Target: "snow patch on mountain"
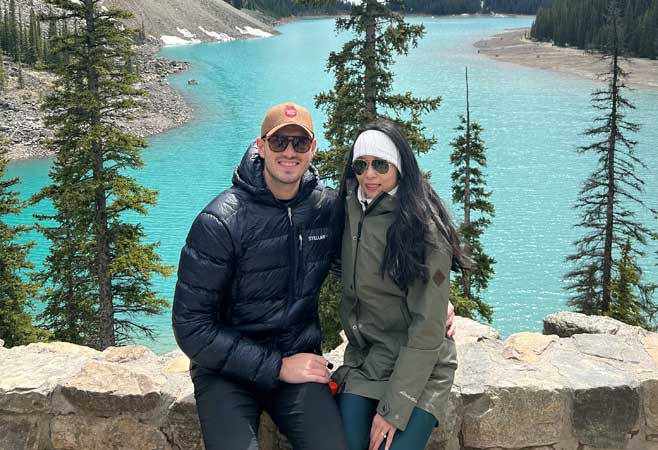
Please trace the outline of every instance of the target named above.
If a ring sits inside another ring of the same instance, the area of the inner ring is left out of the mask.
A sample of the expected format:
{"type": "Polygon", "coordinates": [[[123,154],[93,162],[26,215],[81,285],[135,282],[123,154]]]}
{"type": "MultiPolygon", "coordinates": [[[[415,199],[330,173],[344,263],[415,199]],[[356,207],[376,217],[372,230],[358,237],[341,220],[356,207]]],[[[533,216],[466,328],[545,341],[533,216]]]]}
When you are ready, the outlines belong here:
{"type": "Polygon", "coordinates": [[[185,28],[181,28],[177,27],[177,31],[181,34],[186,38],[193,39],[191,38],[196,38],[196,35],[192,33],[187,29],[185,28]]]}
{"type": "Polygon", "coordinates": [[[259,37],[269,37],[273,34],[260,29],[251,27],[250,26],[246,26],[243,28],[236,26],[235,28],[242,34],[246,34],[259,37]]]}
{"type": "Polygon", "coordinates": [[[224,42],[229,41],[235,40],[236,39],[230,36],[225,33],[218,33],[213,31],[209,31],[202,27],[203,26],[198,26],[198,27],[202,32],[218,41],[224,42]]]}
{"type": "Polygon", "coordinates": [[[185,39],[177,36],[163,35],[159,38],[166,46],[173,45],[182,45],[197,44],[203,42],[198,39],[185,39]]]}

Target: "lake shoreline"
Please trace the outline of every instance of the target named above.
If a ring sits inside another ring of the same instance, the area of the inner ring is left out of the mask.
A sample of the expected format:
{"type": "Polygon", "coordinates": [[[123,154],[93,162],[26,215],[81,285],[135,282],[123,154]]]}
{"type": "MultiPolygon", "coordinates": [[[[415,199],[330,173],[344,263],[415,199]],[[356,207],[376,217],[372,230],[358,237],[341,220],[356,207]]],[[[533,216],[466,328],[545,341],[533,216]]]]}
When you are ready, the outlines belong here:
{"type": "MultiPolygon", "coordinates": [[[[47,140],[53,136],[52,131],[45,126],[44,121],[45,114],[40,108],[43,99],[49,92],[55,77],[52,73],[23,67],[25,85],[23,89],[18,88],[17,65],[5,58],[5,65],[8,76],[8,84],[0,104],[0,129],[10,140],[8,158],[10,162],[16,161],[42,159],[51,157],[55,155],[46,145],[47,140]]],[[[170,60],[157,55],[163,46],[159,43],[150,42],[139,48],[136,59],[140,80],[137,86],[146,92],[142,100],[142,108],[132,112],[133,118],[119,123],[119,127],[125,132],[142,137],[147,137],[182,126],[194,118],[194,108],[186,102],[181,93],[169,84],[166,77],[189,69],[190,65],[186,62],[170,60]]]]}
{"type": "MultiPolygon", "coordinates": [[[[535,17],[534,15],[514,14],[482,14],[484,13],[466,14],[438,15],[423,13],[409,13],[404,15],[407,18],[460,18],[466,19],[475,18],[490,18],[494,19],[507,18],[531,18],[535,17]]],[[[306,20],[336,19],[342,17],[349,17],[349,13],[343,14],[312,15],[298,16],[291,16],[277,19],[273,22],[273,26],[279,26],[306,20]]]]}
{"type": "MultiPolygon", "coordinates": [[[[496,60],[538,69],[571,74],[594,81],[600,81],[600,74],[607,71],[607,62],[603,60],[599,54],[585,51],[581,49],[560,47],[547,42],[536,42],[528,38],[530,32],[530,28],[517,28],[498,33],[490,38],[473,43],[479,53],[496,60]]],[[[629,87],[639,88],[658,89],[658,61],[641,58],[627,58],[621,62],[622,67],[629,73],[626,82],[629,87]]]]}

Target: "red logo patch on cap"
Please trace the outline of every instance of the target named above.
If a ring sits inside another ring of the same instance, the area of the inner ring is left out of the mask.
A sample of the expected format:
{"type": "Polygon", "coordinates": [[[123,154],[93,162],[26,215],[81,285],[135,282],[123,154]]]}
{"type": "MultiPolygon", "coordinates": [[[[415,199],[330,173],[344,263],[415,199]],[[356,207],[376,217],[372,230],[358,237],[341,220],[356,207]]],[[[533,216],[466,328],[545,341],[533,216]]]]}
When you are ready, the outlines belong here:
{"type": "Polygon", "coordinates": [[[285,110],[285,114],[287,117],[292,118],[296,116],[297,114],[297,112],[294,106],[287,106],[285,110]]]}

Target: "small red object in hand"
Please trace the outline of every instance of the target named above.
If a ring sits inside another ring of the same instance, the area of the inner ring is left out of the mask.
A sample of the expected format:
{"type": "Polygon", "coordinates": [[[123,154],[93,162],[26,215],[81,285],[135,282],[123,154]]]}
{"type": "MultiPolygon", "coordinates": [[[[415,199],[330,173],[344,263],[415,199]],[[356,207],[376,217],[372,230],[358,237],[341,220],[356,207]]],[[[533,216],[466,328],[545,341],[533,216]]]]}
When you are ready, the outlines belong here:
{"type": "Polygon", "coordinates": [[[338,392],[338,384],[334,381],[333,380],[328,383],[331,393],[335,396],[338,392]]]}

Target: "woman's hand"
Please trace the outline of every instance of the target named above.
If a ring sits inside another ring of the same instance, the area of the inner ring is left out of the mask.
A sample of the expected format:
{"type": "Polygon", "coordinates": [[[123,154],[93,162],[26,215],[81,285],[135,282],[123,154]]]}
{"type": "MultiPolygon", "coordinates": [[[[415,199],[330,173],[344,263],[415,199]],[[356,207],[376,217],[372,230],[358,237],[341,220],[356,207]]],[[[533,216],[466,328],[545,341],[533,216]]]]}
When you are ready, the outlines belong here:
{"type": "Polygon", "coordinates": [[[376,414],[373,420],[370,435],[370,441],[369,450],[378,450],[385,439],[386,441],[385,449],[388,450],[391,446],[397,428],[386,421],[383,417],[378,414],[376,414]]]}
{"type": "Polygon", "coordinates": [[[450,301],[448,304],[448,308],[446,326],[446,337],[453,337],[456,331],[456,324],[454,320],[455,316],[455,312],[453,304],[450,301]]]}

